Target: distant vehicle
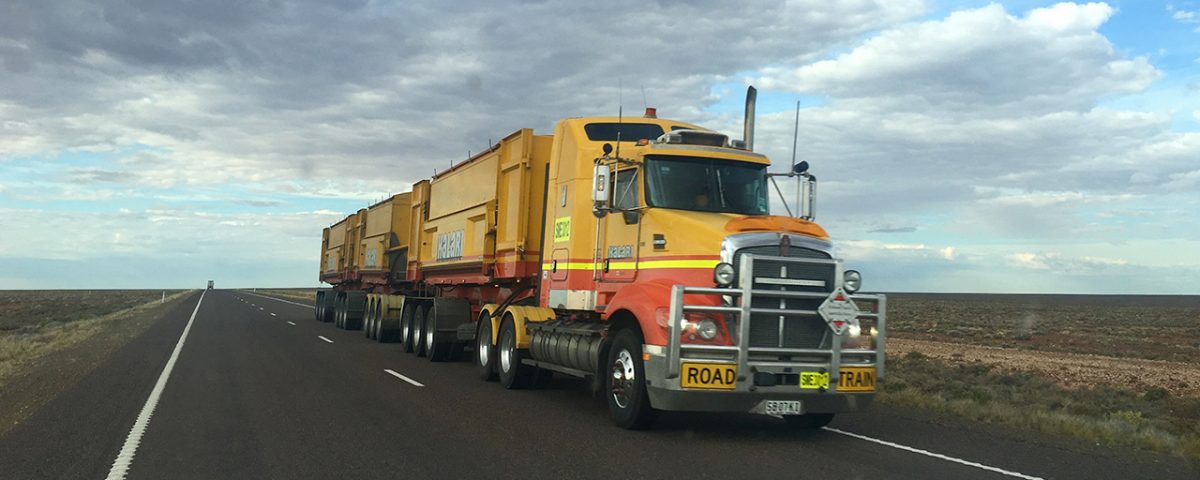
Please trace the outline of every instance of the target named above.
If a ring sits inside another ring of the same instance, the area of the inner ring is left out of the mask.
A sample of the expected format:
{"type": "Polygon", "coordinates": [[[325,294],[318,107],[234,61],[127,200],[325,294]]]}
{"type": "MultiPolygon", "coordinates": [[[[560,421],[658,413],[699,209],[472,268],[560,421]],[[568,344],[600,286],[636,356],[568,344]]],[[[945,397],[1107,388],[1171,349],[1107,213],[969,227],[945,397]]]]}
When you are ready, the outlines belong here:
{"type": "Polygon", "coordinates": [[[209,280],[207,284],[207,288],[208,290],[212,290],[214,287],[214,282],[213,280],[209,280]]]}
{"type": "Polygon", "coordinates": [[[481,379],[496,380],[509,389],[541,386],[554,373],[588,379],[605,394],[614,423],[626,428],[648,427],[656,411],[746,412],[777,416],[800,428],[824,427],[837,414],[867,407],[884,372],[885,296],[856,294],[862,282],[858,272],[844,269],[825,230],[813,221],[816,181],[803,161],[787,173],[768,173],[769,158],[753,151],[753,87],[747,95],[743,141],[685,122],[659,119],[651,107],[642,118],[570,118],[559,121],[553,135],[534,135],[531,129],[518,130],[492,147],[392,197],[357,212],[323,231],[319,279],[335,288],[316,292],[316,318],[382,341],[400,340],[405,351],[444,362],[470,346],[481,379]],[[780,177],[796,180],[797,202],[786,216],[770,215],[770,195],[780,177]]]}

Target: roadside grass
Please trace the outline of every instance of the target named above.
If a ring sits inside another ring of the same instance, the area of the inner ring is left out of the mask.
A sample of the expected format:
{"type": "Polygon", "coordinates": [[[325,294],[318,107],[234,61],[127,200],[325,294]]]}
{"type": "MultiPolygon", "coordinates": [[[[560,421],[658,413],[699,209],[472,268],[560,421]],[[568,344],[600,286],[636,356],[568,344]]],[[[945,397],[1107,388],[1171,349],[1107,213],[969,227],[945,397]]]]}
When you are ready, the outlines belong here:
{"type": "Polygon", "coordinates": [[[315,301],[315,297],[316,289],[259,289],[250,291],[261,295],[272,296],[292,300],[306,301],[311,303],[315,301]]]}
{"type": "Polygon", "coordinates": [[[1078,389],[1065,388],[1042,376],[1003,371],[982,363],[952,365],[914,351],[900,357],[888,358],[888,379],[884,382],[878,401],[892,405],[917,408],[951,414],[977,421],[1000,424],[1037,431],[1071,436],[1109,445],[1131,447],[1175,454],[1195,461],[1200,460],[1200,398],[1176,397],[1162,389],[1153,389],[1140,393],[1131,390],[1102,385],[1078,389]]]}
{"type": "MultiPolygon", "coordinates": [[[[119,321],[139,312],[160,305],[163,290],[121,291],[98,291],[0,291],[0,385],[6,384],[6,379],[20,372],[24,365],[40,357],[66,348],[92,336],[110,322],[119,321]]],[[[184,295],[189,291],[167,291],[167,302],[184,295]]]]}

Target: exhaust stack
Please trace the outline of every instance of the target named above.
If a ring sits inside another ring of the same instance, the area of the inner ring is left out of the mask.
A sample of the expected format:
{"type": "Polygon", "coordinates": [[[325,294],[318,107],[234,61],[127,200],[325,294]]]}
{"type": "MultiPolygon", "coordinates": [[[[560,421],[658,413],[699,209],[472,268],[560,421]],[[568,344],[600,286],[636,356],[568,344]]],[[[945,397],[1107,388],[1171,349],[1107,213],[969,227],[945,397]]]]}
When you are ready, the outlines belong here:
{"type": "Polygon", "coordinates": [[[754,137],[754,131],[756,95],[757,90],[753,86],[749,86],[747,90],[745,105],[743,140],[745,150],[749,151],[753,151],[754,137]]]}

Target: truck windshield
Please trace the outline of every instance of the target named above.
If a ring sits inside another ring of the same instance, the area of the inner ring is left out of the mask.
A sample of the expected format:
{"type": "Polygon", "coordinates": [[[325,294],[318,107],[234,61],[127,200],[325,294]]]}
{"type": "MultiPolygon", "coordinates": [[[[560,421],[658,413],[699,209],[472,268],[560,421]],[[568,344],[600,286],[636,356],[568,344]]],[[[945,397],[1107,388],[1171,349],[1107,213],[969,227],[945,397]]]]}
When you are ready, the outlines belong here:
{"type": "Polygon", "coordinates": [[[650,206],[676,209],[756,215],[769,214],[766,179],[767,165],[708,158],[657,155],[646,157],[646,170],[647,199],[650,206]]]}

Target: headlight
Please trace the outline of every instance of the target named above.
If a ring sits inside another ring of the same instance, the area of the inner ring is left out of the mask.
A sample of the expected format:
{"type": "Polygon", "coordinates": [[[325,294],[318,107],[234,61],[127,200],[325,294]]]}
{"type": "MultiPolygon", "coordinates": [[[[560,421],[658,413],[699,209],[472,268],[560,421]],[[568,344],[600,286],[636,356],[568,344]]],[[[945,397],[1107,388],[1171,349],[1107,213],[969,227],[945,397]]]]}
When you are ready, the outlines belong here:
{"type": "Polygon", "coordinates": [[[718,330],[715,322],[709,319],[704,319],[699,322],[696,329],[700,337],[705,340],[711,340],[717,336],[718,330]]]}
{"type": "Polygon", "coordinates": [[[723,286],[727,286],[733,283],[735,275],[733,266],[731,264],[722,262],[716,265],[713,272],[713,277],[715,284],[723,286]]]}
{"type": "Polygon", "coordinates": [[[844,282],[843,287],[847,292],[852,294],[858,291],[861,287],[861,274],[855,270],[846,270],[844,273],[844,282]]]}

